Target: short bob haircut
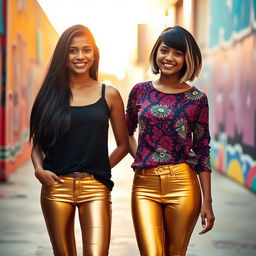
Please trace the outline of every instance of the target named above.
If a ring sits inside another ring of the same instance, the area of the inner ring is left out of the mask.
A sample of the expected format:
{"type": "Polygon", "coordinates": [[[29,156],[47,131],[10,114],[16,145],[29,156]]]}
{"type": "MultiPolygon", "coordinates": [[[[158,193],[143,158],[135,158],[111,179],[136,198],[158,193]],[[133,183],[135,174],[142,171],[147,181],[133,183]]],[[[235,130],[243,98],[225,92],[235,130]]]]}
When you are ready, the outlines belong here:
{"type": "Polygon", "coordinates": [[[151,52],[150,57],[150,62],[152,71],[154,74],[158,74],[160,72],[156,62],[157,53],[160,45],[162,42],[168,46],[168,47],[173,48],[179,50],[184,54],[185,58],[185,62],[183,67],[179,75],[180,78],[179,83],[189,81],[193,81],[199,74],[201,70],[202,64],[202,59],[201,52],[194,38],[188,31],[183,28],[179,26],[175,26],[173,27],[169,27],[164,30],[163,31],[158,38],[151,52]]]}

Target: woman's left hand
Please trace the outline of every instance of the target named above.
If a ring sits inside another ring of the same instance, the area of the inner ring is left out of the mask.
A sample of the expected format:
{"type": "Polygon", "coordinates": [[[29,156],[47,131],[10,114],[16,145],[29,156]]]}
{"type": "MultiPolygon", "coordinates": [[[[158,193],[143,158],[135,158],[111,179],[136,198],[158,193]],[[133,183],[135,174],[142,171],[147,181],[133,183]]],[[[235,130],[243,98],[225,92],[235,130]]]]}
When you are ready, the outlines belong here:
{"type": "Polygon", "coordinates": [[[213,228],[213,226],[215,219],[213,211],[211,202],[203,202],[203,204],[201,208],[201,221],[203,229],[201,230],[199,234],[203,234],[207,232],[213,228]]]}

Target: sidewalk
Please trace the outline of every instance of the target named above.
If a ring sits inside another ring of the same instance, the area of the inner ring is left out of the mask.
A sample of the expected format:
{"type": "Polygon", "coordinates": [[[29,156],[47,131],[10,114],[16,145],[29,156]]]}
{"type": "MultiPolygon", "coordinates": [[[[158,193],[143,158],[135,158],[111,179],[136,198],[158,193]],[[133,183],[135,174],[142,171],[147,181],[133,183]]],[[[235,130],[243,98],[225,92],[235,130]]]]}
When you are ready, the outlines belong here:
{"type": "MultiPolygon", "coordinates": [[[[216,223],[214,229],[205,235],[201,236],[197,235],[200,229],[200,220],[196,227],[191,240],[188,251],[187,256],[252,256],[256,255],[256,223],[255,219],[256,207],[256,195],[230,180],[217,173],[212,173],[212,188],[214,200],[214,207],[216,219],[216,223]]],[[[33,171],[32,164],[29,162],[11,176],[9,182],[0,184],[0,256],[48,256],[52,255],[51,248],[40,207],[39,201],[40,185],[33,175],[33,171]]],[[[131,159],[128,155],[118,166],[113,169],[113,178],[115,185],[112,195],[113,209],[112,236],[109,256],[139,256],[133,229],[132,221],[130,211],[130,196],[133,174],[130,168],[131,159]]],[[[78,221],[76,221],[76,236],[78,247],[78,255],[82,255],[81,250],[81,238],[78,221]]]]}

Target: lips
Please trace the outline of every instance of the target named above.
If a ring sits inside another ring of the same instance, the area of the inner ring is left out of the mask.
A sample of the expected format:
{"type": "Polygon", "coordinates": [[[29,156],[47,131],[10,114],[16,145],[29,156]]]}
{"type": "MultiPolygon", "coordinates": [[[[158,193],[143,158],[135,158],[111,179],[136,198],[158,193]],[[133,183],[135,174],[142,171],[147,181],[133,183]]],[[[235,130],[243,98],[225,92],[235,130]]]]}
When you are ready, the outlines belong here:
{"type": "Polygon", "coordinates": [[[84,68],[85,67],[87,63],[85,62],[80,62],[78,63],[74,63],[75,67],[78,68],[84,68]]]}
{"type": "Polygon", "coordinates": [[[171,68],[175,67],[176,65],[175,64],[167,63],[163,63],[164,68],[170,69],[171,68]]]}

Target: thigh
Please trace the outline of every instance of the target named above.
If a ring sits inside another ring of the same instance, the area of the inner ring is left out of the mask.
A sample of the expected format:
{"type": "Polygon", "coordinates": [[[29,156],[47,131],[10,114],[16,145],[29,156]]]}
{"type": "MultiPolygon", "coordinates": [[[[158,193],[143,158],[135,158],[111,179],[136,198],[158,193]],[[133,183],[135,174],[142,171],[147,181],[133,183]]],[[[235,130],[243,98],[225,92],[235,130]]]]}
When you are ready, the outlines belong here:
{"type": "Polygon", "coordinates": [[[75,207],[71,203],[55,201],[54,200],[50,200],[42,195],[41,198],[41,205],[50,238],[55,256],[75,256],[76,254],[75,238],[74,233],[74,227],[75,207]]]}
{"type": "MultiPolygon", "coordinates": [[[[190,182],[185,182],[181,181],[180,188],[180,192],[176,192],[176,196],[173,198],[173,202],[167,204],[164,208],[164,215],[165,235],[166,255],[171,256],[181,256],[185,255],[189,241],[200,212],[201,204],[201,199],[200,190],[197,178],[195,175],[195,179],[190,182]]],[[[177,186],[177,181],[175,185],[177,186]]]]}
{"type": "Polygon", "coordinates": [[[138,244],[141,255],[146,256],[163,256],[163,225],[162,206],[158,203],[150,199],[140,198],[140,196],[132,195],[132,214],[135,231],[138,244]]]}
{"type": "Polygon", "coordinates": [[[110,200],[95,200],[79,204],[78,208],[79,210],[79,218],[82,232],[83,242],[83,255],[90,256],[107,256],[108,254],[110,240],[111,228],[111,204],[110,200]]]}

